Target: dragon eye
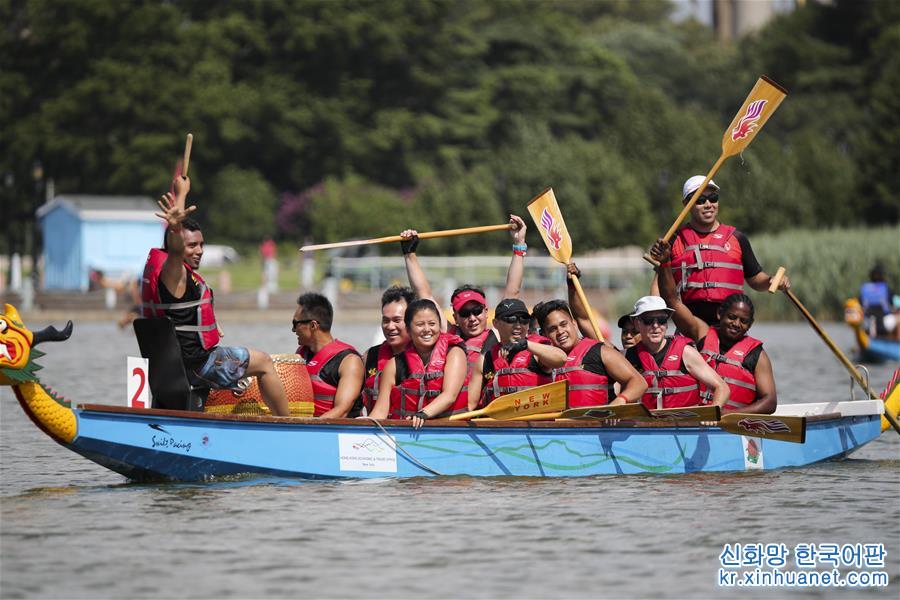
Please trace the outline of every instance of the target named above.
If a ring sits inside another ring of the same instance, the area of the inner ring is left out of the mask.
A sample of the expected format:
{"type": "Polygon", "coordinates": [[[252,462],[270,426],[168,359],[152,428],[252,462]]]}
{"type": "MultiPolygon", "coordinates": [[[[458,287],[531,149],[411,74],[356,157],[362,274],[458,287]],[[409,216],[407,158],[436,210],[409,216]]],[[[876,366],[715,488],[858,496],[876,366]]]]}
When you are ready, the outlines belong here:
{"type": "Polygon", "coordinates": [[[2,319],[0,319],[0,333],[5,333],[7,330],[8,326],[6,321],[2,319]]]}

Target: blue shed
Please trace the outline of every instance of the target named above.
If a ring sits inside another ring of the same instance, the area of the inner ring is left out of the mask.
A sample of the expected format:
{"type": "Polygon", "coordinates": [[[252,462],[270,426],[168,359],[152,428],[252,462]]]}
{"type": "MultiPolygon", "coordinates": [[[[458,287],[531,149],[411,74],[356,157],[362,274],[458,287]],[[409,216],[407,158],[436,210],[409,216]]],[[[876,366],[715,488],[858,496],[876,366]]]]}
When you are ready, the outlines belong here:
{"type": "Polygon", "coordinates": [[[133,196],[61,195],[41,206],[36,213],[40,221],[43,236],[44,288],[54,290],[88,290],[90,270],[102,270],[105,276],[119,279],[140,274],[150,248],[160,246],[164,228],[163,222],[153,214],[157,208],[151,198],[133,196]]]}

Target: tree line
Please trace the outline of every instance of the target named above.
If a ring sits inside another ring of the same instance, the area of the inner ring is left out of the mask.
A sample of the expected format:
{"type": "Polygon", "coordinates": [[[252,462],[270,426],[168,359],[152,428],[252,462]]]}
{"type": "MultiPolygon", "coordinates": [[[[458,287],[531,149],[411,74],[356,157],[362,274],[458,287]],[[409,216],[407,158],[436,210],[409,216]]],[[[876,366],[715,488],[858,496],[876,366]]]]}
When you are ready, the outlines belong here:
{"type": "MultiPolygon", "coordinates": [[[[548,185],[554,188],[578,251],[634,243],[644,246],[666,229],[679,209],[681,184],[688,175],[706,172],[719,154],[722,133],[758,76],[765,73],[790,91],[786,100],[743,156],[731,159],[715,178],[722,187],[722,218],[749,232],[898,222],[900,205],[900,3],[884,0],[838,0],[831,4],[808,3],[734,43],[718,43],[712,30],[696,22],[673,23],[667,0],[580,2],[525,0],[232,0],[226,1],[0,0],[0,170],[5,223],[29,221],[33,210],[36,160],[60,193],[159,194],[166,190],[186,132],[193,131],[192,194],[205,229],[219,241],[252,243],[269,236],[301,243],[387,235],[408,227],[435,229],[500,223],[548,185]]],[[[461,236],[428,244],[441,253],[499,249],[500,241],[461,236]]],[[[0,249],[13,251],[23,240],[8,232],[0,249]]]]}

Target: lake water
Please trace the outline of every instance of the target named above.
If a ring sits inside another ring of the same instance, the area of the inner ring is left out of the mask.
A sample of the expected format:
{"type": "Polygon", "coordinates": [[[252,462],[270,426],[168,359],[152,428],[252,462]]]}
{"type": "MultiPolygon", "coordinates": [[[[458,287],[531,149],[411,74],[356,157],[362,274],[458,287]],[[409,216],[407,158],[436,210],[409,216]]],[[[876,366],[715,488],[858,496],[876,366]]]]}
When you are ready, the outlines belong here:
{"type": "MultiPolygon", "coordinates": [[[[469,478],[312,482],[278,479],[256,479],[200,484],[135,484],[57,445],[30,423],[7,388],[0,388],[0,598],[66,598],[499,597],[551,598],[642,597],[784,597],[781,588],[718,588],[719,557],[725,544],[784,543],[790,550],[799,543],[884,544],[890,587],[855,590],[822,587],[791,591],[804,597],[898,597],[900,574],[900,436],[890,430],[847,460],[776,472],[663,476],[612,476],[575,479],[469,478]]],[[[133,336],[106,322],[77,323],[73,337],[64,344],[44,344],[42,380],[74,401],[125,404],[125,355],[139,355],[133,336]]],[[[773,325],[762,323],[754,327],[774,362],[780,402],[807,402],[848,398],[848,376],[806,324],[773,325]]],[[[296,345],[288,325],[226,323],[227,344],[249,344],[273,352],[292,352],[296,345]]],[[[377,328],[336,326],[336,335],[362,348],[370,345],[377,328]]],[[[826,328],[843,349],[852,346],[848,328],[836,323],[826,328]]],[[[872,368],[872,387],[881,390],[891,375],[892,365],[872,368]]],[[[47,323],[29,323],[36,330],[47,323]]]]}

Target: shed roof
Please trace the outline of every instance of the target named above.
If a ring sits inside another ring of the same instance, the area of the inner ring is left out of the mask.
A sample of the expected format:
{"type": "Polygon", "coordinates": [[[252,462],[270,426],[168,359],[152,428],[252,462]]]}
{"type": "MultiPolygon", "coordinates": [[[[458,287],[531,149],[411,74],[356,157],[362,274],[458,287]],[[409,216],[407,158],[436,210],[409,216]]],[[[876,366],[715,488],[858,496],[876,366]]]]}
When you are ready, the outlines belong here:
{"type": "Polygon", "coordinates": [[[82,195],[58,195],[52,200],[39,207],[36,212],[37,218],[42,218],[57,207],[65,207],[83,220],[119,220],[157,222],[162,222],[154,213],[158,208],[151,198],[146,196],[116,196],[82,195]]]}

